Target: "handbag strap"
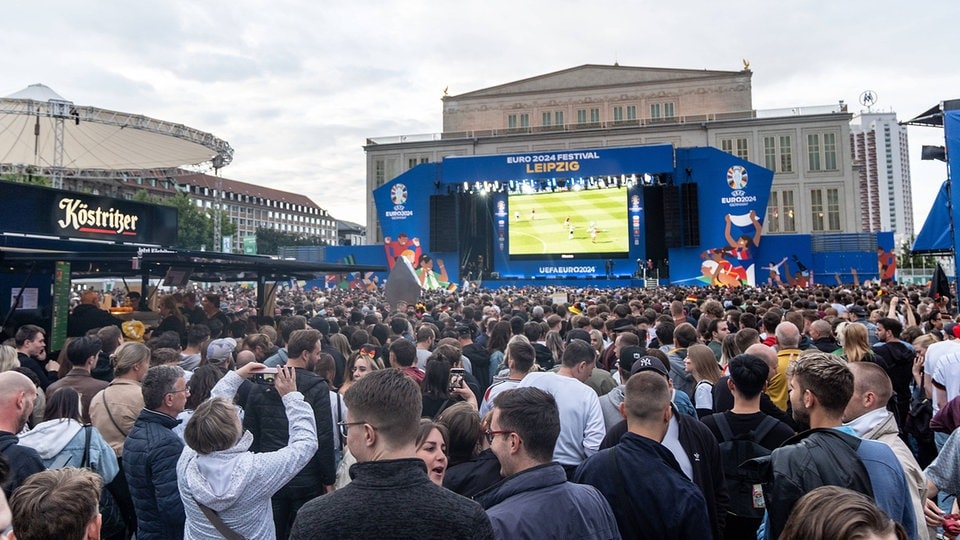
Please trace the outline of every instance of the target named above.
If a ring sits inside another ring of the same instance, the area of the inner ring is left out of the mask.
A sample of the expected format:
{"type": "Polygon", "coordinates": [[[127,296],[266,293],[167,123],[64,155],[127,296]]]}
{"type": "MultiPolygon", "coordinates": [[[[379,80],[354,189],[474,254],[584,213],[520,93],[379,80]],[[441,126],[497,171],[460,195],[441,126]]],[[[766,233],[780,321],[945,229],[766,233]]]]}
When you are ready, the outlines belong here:
{"type": "Polygon", "coordinates": [[[88,424],[84,424],[83,428],[85,432],[85,441],[83,454],[82,459],[80,466],[82,468],[88,468],[90,465],[90,446],[91,438],[92,426],[88,424]]]}
{"type": "Polygon", "coordinates": [[[244,540],[243,536],[237,533],[223,522],[223,521],[217,513],[206,505],[200,503],[194,499],[194,500],[206,517],[221,535],[227,540],[244,540]]]}
{"type": "Polygon", "coordinates": [[[101,392],[102,402],[105,410],[111,422],[118,431],[124,437],[128,436],[128,432],[124,431],[119,425],[116,421],[111,411],[106,398],[106,388],[101,392]]]}

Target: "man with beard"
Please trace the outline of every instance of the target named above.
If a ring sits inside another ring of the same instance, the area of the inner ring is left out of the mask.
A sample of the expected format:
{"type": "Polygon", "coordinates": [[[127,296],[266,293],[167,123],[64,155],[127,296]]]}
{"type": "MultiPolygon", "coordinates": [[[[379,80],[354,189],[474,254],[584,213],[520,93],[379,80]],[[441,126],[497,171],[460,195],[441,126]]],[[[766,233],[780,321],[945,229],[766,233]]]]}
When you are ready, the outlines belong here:
{"type": "Polygon", "coordinates": [[[8,481],[3,485],[5,495],[9,499],[14,490],[31,475],[44,470],[44,465],[36,450],[18,444],[19,440],[16,435],[22,431],[33,409],[38,390],[27,376],[14,371],[0,373],[0,452],[9,463],[10,472],[8,481]]]}
{"type": "MultiPolygon", "coordinates": [[[[318,451],[299,474],[273,496],[272,500],[276,537],[282,540],[289,536],[291,526],[301,505],[320,495],[332,491],[336,473],[333,440],[333,423],[317,421],[318,451]]],[[[296,369],[296,382],[298,391],[304,395],[304,400],[311,405],[316,419],[328,419],[332,417],[328,385],[325,379],[314,374],[321,350],[321,333],[313,328],[293,331],[287,344],[288,359],[285,365],[296,369]]],[[[289,436],[288,421],[281,397],[271,385],[258,385],[250,393],[245,407],[244,428],[250,431],[255,439],[249,450],[258,453],[275,451],[287,446],[289,436]]]]}
{"type": "Polygon", "coordinates": [[[820,486],[831,485],[851,489],[871,497],[888,516],[902,525],[912,540],[916,538],[916,518],[910,498],[906,478],[897,458],[888,446],[878,441],[861,440],[852,429],[842,426],[843,414],[854,391],[854,376],[844,361],[837,356],[819,351],[807,351],[789,366],[787,373],[787,385],[794,418],[812,428],[789,439],[769,456],[750,460],[742,466],[758,469],[764,481],[763,493],[767,515],[761,528],[768,538],[778,538],[795,504],[803,495],[820,486]]]}

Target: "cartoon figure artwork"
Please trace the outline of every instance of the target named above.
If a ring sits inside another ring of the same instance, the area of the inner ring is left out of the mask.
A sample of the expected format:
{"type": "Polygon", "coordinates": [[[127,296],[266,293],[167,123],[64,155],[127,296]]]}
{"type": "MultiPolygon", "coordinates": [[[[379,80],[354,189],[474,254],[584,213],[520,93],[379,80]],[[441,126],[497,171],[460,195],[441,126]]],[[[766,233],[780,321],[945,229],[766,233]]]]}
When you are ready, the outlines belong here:
{"type": "Polygon", "coordinates": [[[396,241],[392,241],[391,237],[385,237],[384,242],[388,266],[392,270],[398,257],[403,256],[407,258],[412,264],[416,264],[421,255],[420,239],[415,237],[411,240],[405,232],[399,232],[396,241]]]}
{"type": "Polygon", "coordinates": [[[726,224],[724,232],[728,245],[720,248],[711,248],[702,253],[700,258],[704,260],[701,266],[702,277],[714,285],[721,285],[731,287],[754,284],[754,266],[750,249],[759,245],[762,228],[755,211],[751,210],[749,214],[739,215],[726,214],[725,219],[726,224]],[[752,225],[754,229],[754,235],[743,234],[735,239],[732,233],[732,225],[736,225],[742,229],[752,225]]]}
{"type": "Polygon", "coordinates": [[[367,272],[365,274],[358,272],[353,276],[354,280],[350,282],[349,287],[350,289],[370,291],[375,291],[378,289],[379,277],[375,276],[373,272],[367,272]]]}
{"type": "Polygon", "coordinates": [[[894,280],[897,268],[897,262],[896,255],[891,251],[885,251],[883,247],[879,246],[877,247],[878,261],[878,273],[881,283],[886,284],[892,283],[894,280]]]}
{"type": "Polygon", "coordinates": [[[433,258],[426,254],[419,256],[416,272],[421,288],[425,290],[442,289],[446,289],[451,291],[456,289],[456,284],[450,283],[444,262],[438,259],[436,264],[441,272],[438,273],[433,270],[434,265],[433,258]]]}
{"type": "Polygon", "coordinates": [[[772,260],[769,265],[761,268],[769,271],[768,284],[775,285],[779,287],[783,287],[783,282],[780,277],[779,269],[789,260],[786,256],[778,263],[775,264],[772,260]]]}
{"type": "Polygon", "coordinates": [[[797,267],[797,271],[791,275],[789,264],[785,264],[784,272],[787,279],[787,283],[792,287],[805,288],[813,284],[812,273],[800,260],[794,253],[792,258],[797,267]]]}

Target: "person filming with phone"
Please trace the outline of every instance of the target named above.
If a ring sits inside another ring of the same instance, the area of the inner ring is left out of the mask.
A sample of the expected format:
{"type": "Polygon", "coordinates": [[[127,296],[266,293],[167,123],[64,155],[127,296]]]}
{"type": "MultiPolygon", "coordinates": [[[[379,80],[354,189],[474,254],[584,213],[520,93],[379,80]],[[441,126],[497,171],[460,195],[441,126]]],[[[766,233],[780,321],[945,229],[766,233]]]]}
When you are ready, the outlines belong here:
{"type": "Polygon", "coordinates": [[[187,423],[184,433],[186,445],[177,467],[179,488],[186,515],[186,538],[230,537],[230,532],[243,538],[276,538],[271,497],[300,472],[316,453],[318,446],[313,408],[298,390],[296,368],[285,366],[271,369],[254,362],[226,374],[211,391],[211,398],[201,403],[187,423]],[[238,389],[246,378],[252,378],[256,383],[270,386],[279,396],[285,408],[289,429],[289,444],[272,452],[252,453],[253,435],[243,429],[238,409],[232,401],[238,389]]]}

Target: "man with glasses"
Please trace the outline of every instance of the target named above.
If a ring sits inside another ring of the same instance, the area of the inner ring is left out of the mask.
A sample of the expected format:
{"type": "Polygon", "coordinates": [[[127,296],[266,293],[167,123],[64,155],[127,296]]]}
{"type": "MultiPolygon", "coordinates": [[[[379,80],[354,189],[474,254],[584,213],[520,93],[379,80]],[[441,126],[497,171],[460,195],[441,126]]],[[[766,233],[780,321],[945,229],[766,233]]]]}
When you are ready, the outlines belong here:
{"type": "Polygon", "coordinates": [[[474,497],[485,507],[497,538],[558,538],[607,539],[620,538],[616,521],[608,503],[594,487],[568,482],[563,467],[553,461],[554,448],[560,433],[560,414],[553,396],[537,388],[516,388],[496,395],[490,426],[485,435],[501,465],[501,475],[506,479],[474,497]]]}
{"type": "Polygon", "coordinates": [[[137,516],[137,539],[142,540],[183,538],[185,515],[178,488],[176,466],[184,445],[181,439],[171,430],[181,422],[175,417],[184,410],[189,394],[182,367],[167,365],[161,365],[149,369],[141,384],[144,401],[144,407],[125,441],[122,458],[123,467],[137,516]]]}
{"type": "Polygon", "coordinates": [[[434,484],[427,475],[425,462],[416,455],[416,439],[422,406],[420,386],[398,369],[373,370],[355,383],[343,394],[347,410],[346,421],[339,424],[357,463],[351,467],[352,483],[332,493],[309,501],[301,508],[292,527],[290,539],[326,538],[391,538],[399,536],[410,538],[492,538],[493,534],[489,520],[478,504],[434,484]],[[416,501],[428,501],[432,511],[424,511],[416,501]]]}

